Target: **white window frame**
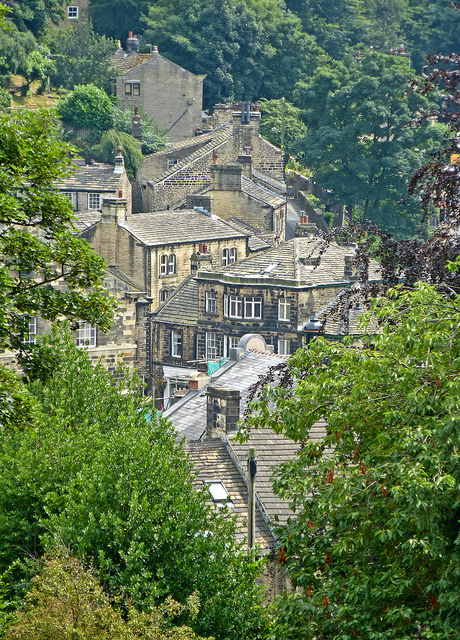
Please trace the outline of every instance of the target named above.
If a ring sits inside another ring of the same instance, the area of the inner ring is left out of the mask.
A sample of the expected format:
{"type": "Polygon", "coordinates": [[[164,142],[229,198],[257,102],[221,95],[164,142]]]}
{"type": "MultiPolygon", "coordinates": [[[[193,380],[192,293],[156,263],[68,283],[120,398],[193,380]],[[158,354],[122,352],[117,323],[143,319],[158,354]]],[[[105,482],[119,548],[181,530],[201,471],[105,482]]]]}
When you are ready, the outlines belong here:
{"type": "Polygon", "coordinates": [[[178,164],[178,158],[174,158],[174,157],[172,158],[167,158],[167,168],[168,170],[172,168],[174,166],[178,164]]]}
{"type": "Polygon", "coordinates": [[[73,207],[74,209],[75,207],[75,203],[76,197],[75,199],[76,193],[71,191],[70,191],[68,192],[61,192],[63,196],[67,197],[71,202],[73,207]]]}
{"type": "Polygon", "coordinates": [[[217,314],[218,308],[218,303],[217,292],[213,290],[205,292],[205,303],[206,313],[210,313],[217,314]]]}
{"type": "Polygon", "coordinates": [[[182,332],[174,329],[171,332],[171,356],[175,358],[182,358],[182,332]]]}
{"type": "Polygon", "coordinates": [[[35,344],[37,340],[37,316],[25,316],[24,318],[28,323],[28,332],[27,336],[24,336],[22,340],[23,344],[35,344]]]}
{"type": "Polygon", "coordinates": [[[244,319],[262,319],[262,298],[257,296],[249,296],[244,298],[244,319]]]}
{"type": "Polygon", "coordinates": [[[205,353],[206,360],[218,360],[222,358],[223,348],[223,342],[222,337],[216,332],[206,332],[206,355],[205,353]]]}
{"type": "Polygon", "coordinates": [[[235,248],[230,248],[229,253],[229,260],[228,264],[235,263],[237,260],[237,249],[235,248]]]}
{"type": "Polygon", "coordinates": [[[70,19],[78,19],[79,15],[79,7],[74,5],[69,5],[67,8],[67,18],[70,19]]]}
{"type": "Polygon", "coordinates": [[[160,275],[167,275],[168,271],[168,256],[164,253],[160,258],[160,275]]]}
{"type": "Polygon", "coordinates": [[[238,347],[238,344],[240,340],[240,337],[236,336],[229,336],[228,339],[228,350],[233,349],[238,347]]]}
{"type": "Polygon", "coordinates": [[[281,321],[290,321],[290,303],[286,298],[282,297],[278,299],[278,320],[281,321]]]}
{"type": "Polygon", "coordinates": [[[91,324],[84,321],[79,321],[79,325],[77,329],[76,339],[76,343],[78,347],[84,347],[89,348],[97,346],[97,327],[91,324]]]}
{"type": "Polygon", "coordinates": [[[161,289],[160,292],[160,303],[162,303],[168,299],[169,295],[169,290],[167,289],[161,289]]]}
{"type": "Polygon", "coordinates": [[[176,258],[175,254],[170,254],[168,258],[168,274],[175,274],[176,272],[176,258]]]}
{"type": "Polygon", "coordinates": [[[91,192],[89,193],[88,194],[88,210],[100,210],[101,208],[101,193],[91,192]]]}
{"type": "Polygon", "coordinates": [[[224,296],[224,316],[231,318],[243,318],[243,297],[231,294],[224,296]]]}
{"type": "Polygon", "coordinates": [[[290,339],[286,338],[278,338],[278,354],[281,355],[290,355],[290,339]]]}

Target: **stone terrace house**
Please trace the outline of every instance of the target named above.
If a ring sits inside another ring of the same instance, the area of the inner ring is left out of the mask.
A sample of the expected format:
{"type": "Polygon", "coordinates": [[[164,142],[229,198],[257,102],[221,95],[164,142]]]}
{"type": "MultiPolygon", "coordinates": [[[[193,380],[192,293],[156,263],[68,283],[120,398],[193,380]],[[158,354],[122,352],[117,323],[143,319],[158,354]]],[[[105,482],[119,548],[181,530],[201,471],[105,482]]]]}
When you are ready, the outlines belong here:
{"type": "Polygon", "coordinates": [[[128,213],[132,212],[132,191],[130,182],[124,167],[124,160],[119,146],[114,166],[96,163],[89,165],[85,165],[83,160],[76,159],[72,165],[72,174],[53,185],[70,199],[75,212],[84,212],[101,211],[103,198],[122,198],[126,200],[128,213]]]}
{"type": "MultiPolygon", "coordinates": [[[[304,330],[314,313],[319,313],[342,291],[357,280],[354,247],[342,247],[309,237],[296,238],[215,272],[198,271],[196,277],[190,277],[152,315],[152,353],[157,365],[187,366],[196,361],[217,361],[228,356],[244,334],[257,332],[279,355],[290,354],[305,343],[308,337],[304,330]]],[[[371,264],[370,279],[379,279],[377,265],[371,264]]],[[[344,332],[344,328],[335,326],[335,330],[344,332]]]]}
{"type": "Polygon", "coordinates": [[[96,212],[91,216],[79,217],[83,227],[80,233],[106,261],[109,266],[114,266],[141,289],[146,295],[154,308],[169,297],[174,290],[186,277],[200,269],[219,269],[248,255],[249,234],[214,216],[195,210],[166,211],[143,214],[128,214],[125,200],[121,199],[103,200],[102,213],[96,212]]]}
{"type": "MultiPolygon", "coordinates": [[[[288,503],[274,495],[270,478],[275,467],[295,456],[300,446],[291,440],[268,429],[260,429],[250,434],[249,441],[243,444],[237,443],[234,438],[237,428],[236,422],[242,417],[247,407],[249,388],[273,366],[283,363],[287,358],[264,351],[264,340],[259,336],[245,336],[237,349],[232,350],[230,360],[213,375],[206,377],[206,385],[191,391],[164,413],[177,429],[179,438],[186,438],[185,447],[198,470],[196,485],[209,487],[210,497],[217,505],[227,496],[230,513],[237,517],[237,536],[241,540],[247,537],[248,499],[248,448],[255,448],[257,467],[255,482],[256,511],[255,516],[255,540],[260,546],[260,553],[274,559],[275,540],[270,525],[276,516],[283,525],[291,514],[288,503]],[[253,346],[260,347],[256,351],[253,346]]],[[[266,599],[270,600],[287,587],[286,576],[272,561],[264,578],[268,590],[266,599]]],[[[324,436],[324,424],[318,424],[311,430],[310,439],[317,440],[324,436]]]]}
{"type": "Polygon", "coordinates": [[[135,107],[140,108],[150,117],[154,117],[159,129],[166,132],[167,137],[174,141],[192,137],[202,124],[202,99],[204,74],[196,75],[160,55],[155,45],[151,53],[143,54],[139,53],[139,40],[130,32],[126,45],[126,51],[119,49],[111,59],[111,64],[118,73],[114,88],[119,106],[134,113],[135,107]]]}
{"type": "MultiPolygon", "coordinates": [[[[109,332],[104,333],[94,326],[84,322],[79,322],[79,327],[74,333],[77,346],[87,349],[90,358],[95,364],[100,360],[107,371],[115,372],[119,362],[123,362],[132,372],[136,367],[140,376],[148,382],[150,365],[147,353],[149,330],[149,323],[148,312],[150,308],[144,293],[115,268],[107,268],[103,285],[117,301],[117,308],[114,317],[114,321],[109,332]]],[[[29,334],[25,342],[35,343],[38,336],[50,330],[50,326],[39,315],[29,317],[29,334]]],[[[0,355],[0,362],[4,365],[14,369],[19,369],[14,352],[4,351],[0,355]]]]}
{"type": "Polygon", "coordinates": [[[284,181],[284,169],[282,151],[263,138],[259,134],[260,116],[257,104],[239,103],[234,106],[230,122],[220,125],[213,131],[180,143],[166,146],[163,151],[145,157],[140,166],[138,177],[146,210],[177,209],[186,206],[201,206],[224,218],[239,216],[235,213],[227,213],[234,207],[241,212],[245,206],[256,208],[256,213],[251,212],[249,224],[258,229],[262,223],[266,233],[279,234],[280,240],[284,240],[283,231],[275,217],[267,221],[267,208],[281,209],[286,189],[284,181]],[[241,178],[241,174],[254,183],[253,188],[241,178]],[[225,172],[229,173],[227,183],[223,182],[225,172]],[[216,171],[213,183],[212,170],[216,171]],[[224,169],[213,169],[217,165],[224,169]]]}

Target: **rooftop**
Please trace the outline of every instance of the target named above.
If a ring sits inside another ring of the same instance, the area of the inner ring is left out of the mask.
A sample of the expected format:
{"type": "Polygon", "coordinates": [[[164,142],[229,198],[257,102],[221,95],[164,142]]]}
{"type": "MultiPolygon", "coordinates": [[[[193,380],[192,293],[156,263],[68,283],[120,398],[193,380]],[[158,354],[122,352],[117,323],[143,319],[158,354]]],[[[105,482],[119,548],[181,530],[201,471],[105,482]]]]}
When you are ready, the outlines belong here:
{"type": "Polygon", "coordinates": [[[114,166],[103,164],[95,164],[82,166],[72,165],[74,172],[62,180],[54,183],[55,188],[64,191],[77,191],[100,192],[105,192],[109,193],[114,192],[119,188],[121,174],[114,174],[114,166]]]}
{"type": "Polygon", "coordinates": [[[245,238],[248,234],[238,230],[231,225],[214,215],[208,215],[197,210],[185,210],[181,209],[128,215],[127,221],[119,223],[146,246],[158,246],[217,240],[240,238],[245,238]]]}

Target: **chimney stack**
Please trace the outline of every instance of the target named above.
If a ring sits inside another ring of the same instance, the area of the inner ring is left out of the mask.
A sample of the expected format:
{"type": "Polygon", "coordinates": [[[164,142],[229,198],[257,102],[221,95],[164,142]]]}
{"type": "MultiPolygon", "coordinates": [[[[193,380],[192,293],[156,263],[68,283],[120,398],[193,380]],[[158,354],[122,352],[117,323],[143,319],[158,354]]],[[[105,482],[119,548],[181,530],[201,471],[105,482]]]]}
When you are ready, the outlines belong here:
{"type": "Polygon", "coordinates": [[[207,387],[207,411],[206,438],[216,438],[226,436],[227,434],[236,432],[238,428],[237,423],[240,417],[240,399],[241,395],[239,390],[232,389],[223,385],[216,385],[207,387]]]}

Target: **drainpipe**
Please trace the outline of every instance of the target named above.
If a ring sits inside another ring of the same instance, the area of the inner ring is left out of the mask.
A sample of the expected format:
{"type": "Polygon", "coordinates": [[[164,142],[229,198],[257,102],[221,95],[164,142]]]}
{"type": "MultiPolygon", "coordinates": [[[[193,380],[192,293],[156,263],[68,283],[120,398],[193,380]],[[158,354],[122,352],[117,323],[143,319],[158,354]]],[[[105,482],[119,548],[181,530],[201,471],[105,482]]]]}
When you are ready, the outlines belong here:
{"type": "Polygon", "coordinates": [[[255,448],[249,448],[248,457],[249,486],[248,489],[248,551],[252,550],[255,546],[255,478],[257,471],[257,464],[255,454],[255,448]]]}

